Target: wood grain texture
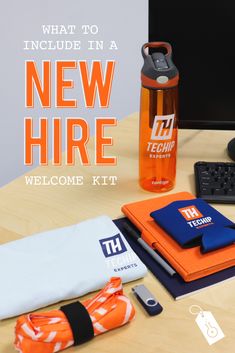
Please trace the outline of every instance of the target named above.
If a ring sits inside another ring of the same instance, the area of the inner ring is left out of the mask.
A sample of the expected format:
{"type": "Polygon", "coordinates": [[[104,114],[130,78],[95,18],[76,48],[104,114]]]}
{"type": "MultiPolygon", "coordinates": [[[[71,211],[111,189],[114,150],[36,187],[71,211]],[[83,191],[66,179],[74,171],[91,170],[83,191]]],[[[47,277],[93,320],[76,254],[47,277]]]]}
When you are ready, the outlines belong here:
{"type": "MultiPolygon", "coordinates": [[[[114,146],[106,149],[108,154],[118,156],[118,165],[113,167],[101,167],[95,166],[83,167],[79,165],[72,167],[60,166],[39,167],[28,173],[30,175],[84,175],[85,182],[83,186],[26,186],[24,175],[0,189],[0,243],[2,243],[38,232],[79,222],[85,219],[105,214],[113,218],[121,217],[121,206],[125,203],[158,196],[140,189],[138,185],[138,116],[135,114],[118,123],[118,127],[106,131],[114,137],[114,146]],[[90,182],[92,175],[118,175],[118,182],[117,186],[91,186],[90,182]]],[[[79,347],[69,349],[70,352],[93,353],[134,353],[138,352],[151,353],[202,353],[210,352],[214,353],[233,352],[235,343],[234,329],[235,325],[235,280],[208,289],[197,294],[176,302],[171,297],[150,272],[145,279],[125,285],[125,291],[133,300],[137,311],[135,321],[121,328],[97,337],[91,342],[79,347]],[[221,326],[226,336],[223,340],[209,347],[194,321],[194,317],[189,312],[189,307],[193,304],[199,305],[204,309],[212,312],[221,326]],[[132,295],[131,288],[135,283],[145,283],[158,299],[164,308],[163,313],[159,316],[149,318],[132,295]]],[[[231,131],[214,131],[180,130],[179,135],[179,144],[176,188],[170,192],[187,191],[194,192],[194,184],[193,165],[197,160],[218,161],[224,161],[228,160],[225,149],[227,143],[235,134],[231,131]]],[[[0,353],[11,353],[15,351],[13,346],[15,318],[0,322],[0,353]]],[[[216,205],[217,209],[235,222],[234,206],[228,205],[216,205]]],[[[89,144],[89,153],[93,157],[94,143],[92,138],[89,144]]],[[[58,308],[57,304],[46,309],[58,308]]]]}

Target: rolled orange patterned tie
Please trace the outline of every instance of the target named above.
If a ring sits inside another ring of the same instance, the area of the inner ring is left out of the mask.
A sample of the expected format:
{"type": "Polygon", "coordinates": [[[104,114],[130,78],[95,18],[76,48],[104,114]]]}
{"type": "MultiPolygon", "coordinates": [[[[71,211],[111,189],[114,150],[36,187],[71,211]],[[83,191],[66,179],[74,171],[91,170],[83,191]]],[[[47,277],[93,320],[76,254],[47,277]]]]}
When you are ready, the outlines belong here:
{"type": "MultiPolygon", "coordinates": [[[[71,324],[62,310],[51,310],[53,311],[24,315],[17,320],[15,331],[15,348],[21,353],[52,353],[60,351],[74,345],[75,340],[71,324]]],[[[101,291],[92,298],[85,301],[82,304],[86,309],[92,325],[93,336],[95,336],[123,325],[132,320],[135,315],[135,310],[131,302],[123,293],[122,283],[120,277],[113,277],[101,291]]],[[[81,324],[78,317],[78,326],[81,324]]]]}

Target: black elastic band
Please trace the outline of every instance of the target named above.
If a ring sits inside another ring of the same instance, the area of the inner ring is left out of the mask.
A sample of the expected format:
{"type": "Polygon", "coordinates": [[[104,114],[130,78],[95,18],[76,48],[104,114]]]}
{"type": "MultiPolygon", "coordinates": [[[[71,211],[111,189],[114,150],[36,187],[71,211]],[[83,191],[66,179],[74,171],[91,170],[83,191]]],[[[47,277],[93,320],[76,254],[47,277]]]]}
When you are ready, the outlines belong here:
{"type": "Polygon", "coordinates": [[[74,342],[74,346],[84,343],[88,341],[94,337],[94,331],[92,322],[89,314],[85,307],[79,302],[75,302],[61,307],[60,309],[65,315],[70,325],[71,329],[73,333],[74,342]]]}

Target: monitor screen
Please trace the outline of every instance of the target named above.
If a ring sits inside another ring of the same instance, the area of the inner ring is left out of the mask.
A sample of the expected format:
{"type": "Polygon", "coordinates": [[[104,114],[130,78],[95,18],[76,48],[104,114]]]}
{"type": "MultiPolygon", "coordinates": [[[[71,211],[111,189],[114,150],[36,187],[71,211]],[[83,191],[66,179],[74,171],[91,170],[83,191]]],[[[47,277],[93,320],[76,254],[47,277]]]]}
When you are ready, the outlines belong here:
{"type": "Polygon", "coordinates": [[[225,0],[221,1],[215,0],[198,0],[193,2],[186,0],[177,1],[149,0],[149,41],[166,41],[170,42],[173,48],[173,59],[179,71],[180,77],[179,97],[180,105],[180,126],[187,128],[230,129],[235,129],[235,12],[235,0],[225,0]]]}

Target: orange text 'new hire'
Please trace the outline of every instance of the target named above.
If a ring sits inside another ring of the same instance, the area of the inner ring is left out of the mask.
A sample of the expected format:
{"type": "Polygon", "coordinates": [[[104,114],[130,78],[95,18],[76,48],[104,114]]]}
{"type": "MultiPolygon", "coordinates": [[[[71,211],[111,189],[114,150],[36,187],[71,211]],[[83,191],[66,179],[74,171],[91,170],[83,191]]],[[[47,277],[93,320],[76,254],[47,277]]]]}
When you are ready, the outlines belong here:
{"type": "MultiPolygon", "coordinates": [[[[107,61],[106,66],[105,73],[102,72],[102,65],[100,61],[93,61],[90,74],[86,61],[56,61],[56,87],[55,108],[74,108],[79,107],[77,99],[64,99],[64,89],[71,89],[75,86],[73,80],[64,80],[64,71],[67,69],[77,69],[78,65],[80,69],[81,82],[83,90],[84,100],[86,108],[94,108],[96,97],[98,95],[100,108],[108,108],[109,104],[112,84],[115,65],[115,61],[107,61]]],[[[51,108],[51,61],[43,61],[42,66],[42,78],[41,80],[34,61],[26,61],[26,108],[34,108],[34,90],[37,91],[39,100],[42,108],[51,108]]],[[[70,117],[66,119],[66,165],[75,165],[75,151],[79,151],[80,160],[82,165],[90,165],[87,145],[90,136],[88,123],[81,117],[70,117]],[[80,135],[79,139],[75,138],[75,129],[77,126],[80,130],[80,135]]],[[[25,120],[25,165],[33,165],[33,146],[39,146],[39,163],[46,166],[48,162],[48,119],[42,116],[39,120],[40,133],[38,137],[33,136],[33,118],[28,116],[25,120]]],[[[96,133],[95,140],[95,164],[100,165],[116,165],[116,157],[110,157],[104,156],[104,146],[109,146],[113,145],[113,141],[112,137],[104,137],[104,126],[116,126],[117,122],[115,117],[102,117],[95,119],[95,129],[96,133]]],[[[60,117],[53,117],[53,139],[52,162],[55,165],[61,165],[62,161],[62,149],[61,145],[62,135],[62,125],[60,117]]]]}

